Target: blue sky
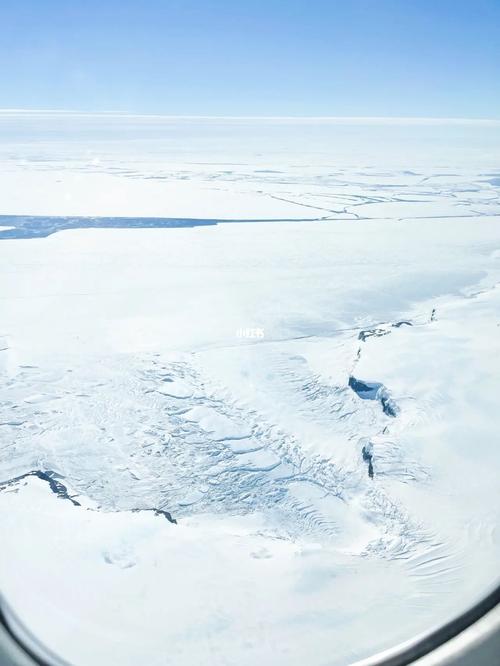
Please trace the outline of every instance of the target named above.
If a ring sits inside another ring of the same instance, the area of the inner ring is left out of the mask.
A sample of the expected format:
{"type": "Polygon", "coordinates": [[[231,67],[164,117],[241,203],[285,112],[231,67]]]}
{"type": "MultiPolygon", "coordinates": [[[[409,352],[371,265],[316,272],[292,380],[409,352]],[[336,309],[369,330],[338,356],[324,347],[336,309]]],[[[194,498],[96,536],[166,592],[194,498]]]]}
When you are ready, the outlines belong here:
{"type": "Polygon", "coordinates": [[[500,118],[500,0],[344,0],[245,0],[1,0],[0,5],[0,108],[63,109],[192,115],[380,116],[484,117],[500,118]]]}

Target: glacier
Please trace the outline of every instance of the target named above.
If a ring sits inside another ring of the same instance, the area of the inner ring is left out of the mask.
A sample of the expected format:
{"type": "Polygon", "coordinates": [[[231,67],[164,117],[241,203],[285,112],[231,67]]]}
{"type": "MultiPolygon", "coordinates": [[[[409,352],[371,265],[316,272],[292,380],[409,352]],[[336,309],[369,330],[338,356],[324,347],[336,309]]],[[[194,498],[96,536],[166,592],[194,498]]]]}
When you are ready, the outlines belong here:
{"type": "Polygon", "coordinates": [[[347,664],[433,628],[480,598],[497,582],[500,500],[497,441],[500,364],[500,124],[475,122],[269,119],[181,119],[111,115],[0,112],[0,517],[4,537],[0,554],[0,590],[12,612],[40,641],[71,664],[304,664],[347,664]]]}

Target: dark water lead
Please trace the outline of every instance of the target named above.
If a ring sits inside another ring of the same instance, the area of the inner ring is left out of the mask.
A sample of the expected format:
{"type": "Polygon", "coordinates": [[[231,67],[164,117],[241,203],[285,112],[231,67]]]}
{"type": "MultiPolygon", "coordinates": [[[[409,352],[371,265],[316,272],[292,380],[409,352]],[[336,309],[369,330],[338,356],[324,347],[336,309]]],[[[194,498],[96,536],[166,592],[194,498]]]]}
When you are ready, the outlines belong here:
{"type": "Polygon", "coordinates": [[[317,221],[321,218],[308,218],[289,220],[285,218],[265,219],[233,219],[229,220],[211,219],[180,218],[142,217],[96,217],[74,216],[46,216],[0,215],[0,227],[12,227],[5,230],[0,230],[0,240],[13,239],[27,239],[44,238],[59,231],[74,229],[92,228],[96,229],[113,228],[119,229],[162,228],[189,228],[201,226],[213,226],[226,223],[243,223],[301,221],[317,221]]]}

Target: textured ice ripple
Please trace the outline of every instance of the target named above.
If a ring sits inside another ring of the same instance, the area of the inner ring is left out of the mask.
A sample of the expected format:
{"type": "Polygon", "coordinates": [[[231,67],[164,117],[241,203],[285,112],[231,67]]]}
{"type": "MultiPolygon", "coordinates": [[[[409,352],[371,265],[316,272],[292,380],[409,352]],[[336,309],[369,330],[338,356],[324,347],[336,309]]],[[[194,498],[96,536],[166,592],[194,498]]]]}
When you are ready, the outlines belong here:
{"type": "MultiPolygon", "coordinates": [[[[306,455],[301,441],[219,390],[187,360],[165,360],[157,355],[97,359],[100,380],[96,380],[90,364],[47,370],[37,367],[23,367],[13,377],[4,377],[3,392],[5,399],[0,408],[0,444],[3,480],[12,479],[36,470],[54,470],[77,495],[89,497],[103,510],[162,510],[178,519],[200,513],[232,515],[260,512],[267,516],[270,528],[275,535],[294,539],[308,536],[323,541],[338,537],[343,525],[343,513],[358,512],[358,519],[379,527],[381,535],[370,549],[378,554],[407,551],[422,541],[422,533],[399,508],[369,482],[360,453],[358,469],[344,469],[330,459],[306,455]]],[[[317,378],[296,370],[283,378],[297,394],[297,398],[314,406],[308,418],[342,424],[353,394],[347,387],[328,387],[317,378]]]]}

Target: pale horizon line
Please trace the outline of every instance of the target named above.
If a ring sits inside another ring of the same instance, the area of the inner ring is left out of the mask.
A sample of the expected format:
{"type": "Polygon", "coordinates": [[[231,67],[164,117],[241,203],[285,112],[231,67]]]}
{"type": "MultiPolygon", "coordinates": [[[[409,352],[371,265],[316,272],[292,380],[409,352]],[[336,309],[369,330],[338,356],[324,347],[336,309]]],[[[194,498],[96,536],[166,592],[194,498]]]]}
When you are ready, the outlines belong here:
{"type": "Polygon", "coordinates": [[[118,111],[88,111],[61,109],[0,108],[0,116],[20,116],[39,115],[46,116],[103,117],[138,118],[144,119],[174,121],[183,120],[194,121],[198,120],[253,121],[312,122],[321,122],[335,124],[403,124],[444,125],[448,124],[465,125],[471,125],[500,126],[500,118],[473,118],[421,116],[319,116],[247,115],[208,115],[141,113],[118,111]]]}

